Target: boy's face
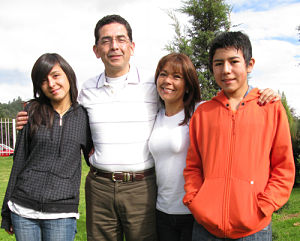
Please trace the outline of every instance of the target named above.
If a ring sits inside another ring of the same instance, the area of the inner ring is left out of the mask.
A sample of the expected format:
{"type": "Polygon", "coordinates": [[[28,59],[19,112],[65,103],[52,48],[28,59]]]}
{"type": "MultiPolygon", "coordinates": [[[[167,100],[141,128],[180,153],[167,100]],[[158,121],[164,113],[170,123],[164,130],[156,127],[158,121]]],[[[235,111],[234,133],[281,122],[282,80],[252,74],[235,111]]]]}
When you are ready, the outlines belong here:
{"type": "Polygon", "coordinates": [[[247,74],[251,72],[255,62],[253,58],[250,61],[247,67],[242,51],[237,49],[233,47],[229,47],[227,48],[223,48],[217,49],[214,55],[213,60],[213,72],[215,80],[219,87],[223,89],[225,93],[228,97],[243,97],[245,94],[248,88],[247,78],[247,74]]]}

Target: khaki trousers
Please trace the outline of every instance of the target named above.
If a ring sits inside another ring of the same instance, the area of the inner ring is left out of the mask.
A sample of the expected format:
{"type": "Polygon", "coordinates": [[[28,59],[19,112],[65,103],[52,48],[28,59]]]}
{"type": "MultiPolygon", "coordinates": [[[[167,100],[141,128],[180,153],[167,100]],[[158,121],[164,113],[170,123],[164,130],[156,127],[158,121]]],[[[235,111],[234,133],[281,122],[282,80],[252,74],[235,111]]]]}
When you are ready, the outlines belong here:
{"type": "Polygon", "coordinates": [[[157,191],[155,174],[149,176],[140,181],[126,182],[114,182],[109,179],[95,175],[91,170],[86,179],[85,191],[86,197],[86,215],[87,237],[87,241],[123,241],[124,235],[127,241],[156,241],[156,227],[155,218],[156,196],[157,191]]]}

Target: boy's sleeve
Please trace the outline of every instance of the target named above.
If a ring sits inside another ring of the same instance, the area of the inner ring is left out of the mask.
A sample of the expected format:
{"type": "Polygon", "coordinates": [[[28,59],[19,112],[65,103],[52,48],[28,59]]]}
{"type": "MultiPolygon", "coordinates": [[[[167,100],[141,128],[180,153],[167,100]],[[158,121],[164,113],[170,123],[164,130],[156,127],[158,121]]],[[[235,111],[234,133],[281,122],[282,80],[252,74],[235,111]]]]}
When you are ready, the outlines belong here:
{"type": "Polygon", "coordinates": [[[258,194],[258,199],[259,205],[263,213],[267,216],[271,216],[274,211],[278,209],[282,206],[288,201],[291,191],[293,187],[295,175],[295,168],[289,126],[285,110],[281,102],[273,104],[277,106],[277,126],[270,155],[270,177],[266,187],[263,193],[258,194]]]}
{"type": "Polygon", "coordinates": [[[198,192],[203,182],[202,163],[201,157],[198,144],[198,137],[200,134],[200,128],[199,115],[197,111],[192,117],[190,121],[189,131],[190,137],[190,144],[187,155],[186,160],[186,167],[183,173],[185,180],[185,184],[184,186],[186,193],[183,199],[183,203],[188,206],[192,201],[198,192]]]}

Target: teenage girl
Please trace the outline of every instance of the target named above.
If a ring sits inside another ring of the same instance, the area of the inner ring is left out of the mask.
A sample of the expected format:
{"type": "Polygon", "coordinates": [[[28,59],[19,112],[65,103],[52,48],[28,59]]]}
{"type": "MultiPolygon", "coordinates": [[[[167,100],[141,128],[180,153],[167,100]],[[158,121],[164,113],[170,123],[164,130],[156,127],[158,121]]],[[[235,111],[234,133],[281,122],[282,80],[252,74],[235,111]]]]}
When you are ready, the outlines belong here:
{"type": "Polygon", "coordinates": [[[47,53],[41,56],[35,63],[31,73],[34,97],[25,107],[29,117],[28,122],[18,134],[12,169],[2,208],[2,227],[10,234],[14,233],[17,241],[73,241],[76,233],[76,221],[79,217],[78,210],[81,175],[81,150],[87,162],[92,144],[87,113],[84,108],[77,103],[77,96],[76,77],[72,68],[60,55],[47,53]]]}

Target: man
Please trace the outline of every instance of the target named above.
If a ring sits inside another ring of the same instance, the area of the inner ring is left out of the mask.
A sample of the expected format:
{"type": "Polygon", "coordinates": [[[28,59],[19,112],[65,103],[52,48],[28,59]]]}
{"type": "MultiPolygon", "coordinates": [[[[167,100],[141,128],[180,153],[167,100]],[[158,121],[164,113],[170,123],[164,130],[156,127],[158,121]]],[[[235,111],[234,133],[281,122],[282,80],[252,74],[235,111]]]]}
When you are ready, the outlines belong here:
{"type": "Polygon", "coordinates": [[[148,149],[148,142],[157,112],[158,99],[152,76],[147,76],[130,63],[130,58],[133,54],[135,45],[132,39],[132,29],[125,19],[117,15],[110,15],[100,19],[95,28],[95,44],[93,48],[96,57],[101,59],[105,67],[105,72],[85,82],[79,96],[79,101],[88,111],[95,151],[90,158],[91,169],[86,180],[86,198],[87,232],[88,240],[123,240],[123,233],[127,241],[156,240],[155,223],[155,213],[156,191],[154,163],[148,149]]]}

